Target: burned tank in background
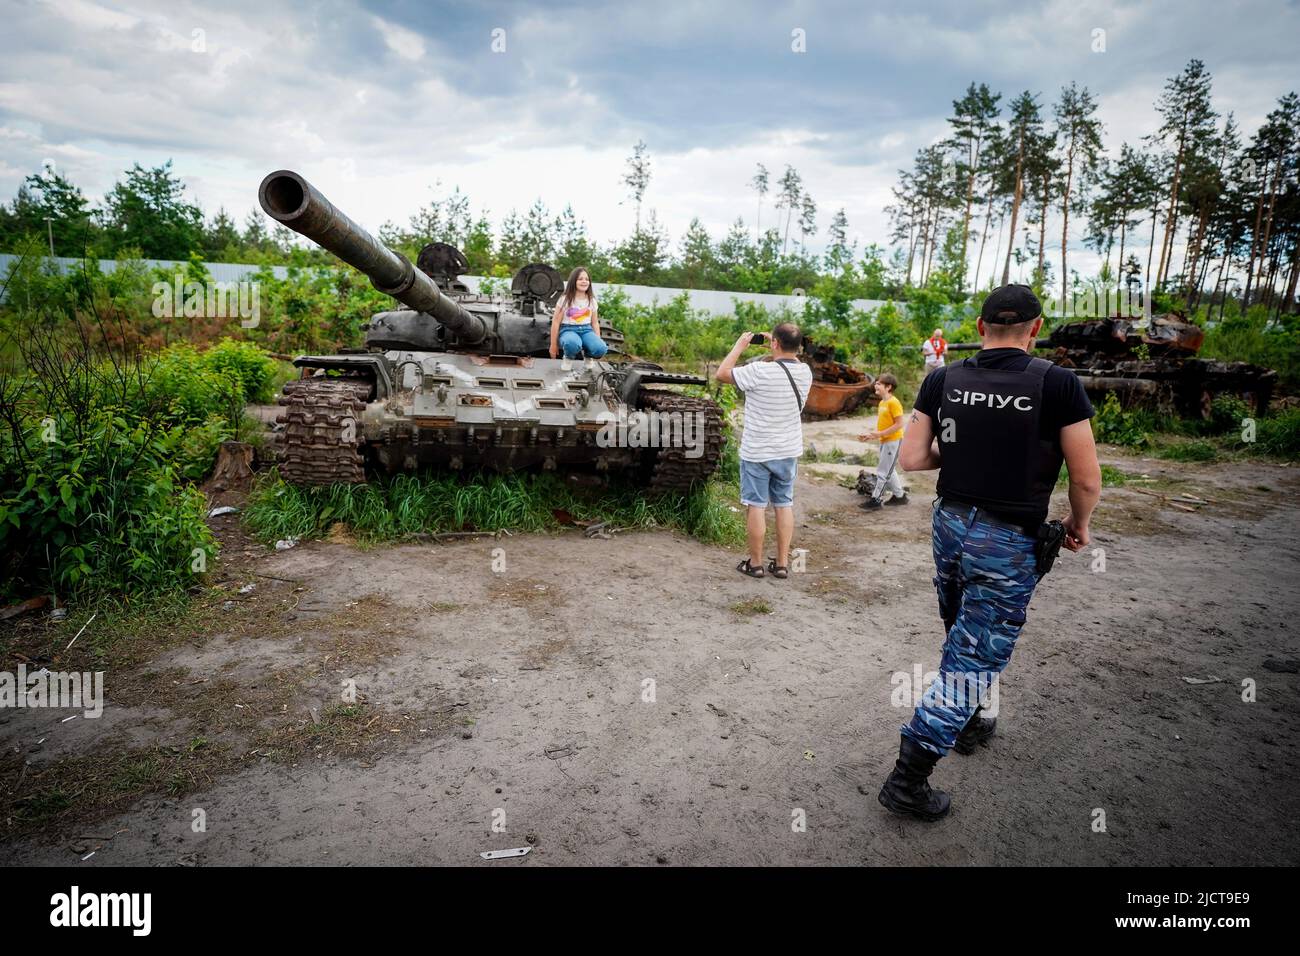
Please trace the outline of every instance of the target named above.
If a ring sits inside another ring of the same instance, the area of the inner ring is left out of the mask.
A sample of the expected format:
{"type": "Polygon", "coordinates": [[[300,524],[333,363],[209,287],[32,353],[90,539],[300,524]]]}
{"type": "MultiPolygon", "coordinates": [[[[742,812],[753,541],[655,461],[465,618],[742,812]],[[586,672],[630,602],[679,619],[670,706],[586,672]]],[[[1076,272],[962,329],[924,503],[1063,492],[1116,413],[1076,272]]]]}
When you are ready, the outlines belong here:
{"type": "Polygon", "coordinates": [[[879,402],[874,390],[874,377],[843,362],[837,361],[835,347],[816,343],[805,336],[799,357],[813,372],[812,384],[803,411],[804,420],[813,421],[827,419],[849,414],[864,404],[879,402]]]}
{"type": "Polygon", "coordinates": [[[302,376],[286,384],[280,397],[282,430],[276,436],[278,467],[285,481],[301,485],[365,482],[368,470],[389,474],[422,468],[582,470],[630,476],[654,492],[681,492],[708,478],[719,464],[722,440],[722,414],[715,402],[648,385],[705,385],[704,378],[671,373],[625,354],[622,334],[603,326],[602,335],[611,348],[603,360],[549,358],[551,314],[563,290],[564,278],[548,264],[528,264],[515,275],[509,295],[475,295],[458,277],[468,269],[463,255],[451,245],[430,242],[417,257],[417,265],[381,244],[335,208],[298,173],[282,170],[267,175],[259,187],[259,203],[266,213],[364,273],[375,287],[406,307],[374,314],[365,328],[365,347],[293,359],[302,376]],[[610,441],[609,421],[637,421],[631,412],[654,412],[659,433],[629,429],[624,440],[610,441]]]}
{"type": "MultiPolygon", "coordinates": [[[[1209,419],[1214,398],[1225,394],[1247,400],[1256,415],[1266,414],[1278,373],[1255,364],[1204,359],[1196,357],[1204,341],[1204,330],[1177,312],[1153,317],[1148,321],[1118,317],[1062,324],[1051,331],[1046,340],[1037,341],[1036,348],[1055,364],[1075,371],[1093,401],[1102,401],[1107,394],[1115,394],[1126,407],[1146,407],[1187,417],[1209,419]]],[[[979,344],[950,344],[950,351],[978,350],[979,344]]]]}

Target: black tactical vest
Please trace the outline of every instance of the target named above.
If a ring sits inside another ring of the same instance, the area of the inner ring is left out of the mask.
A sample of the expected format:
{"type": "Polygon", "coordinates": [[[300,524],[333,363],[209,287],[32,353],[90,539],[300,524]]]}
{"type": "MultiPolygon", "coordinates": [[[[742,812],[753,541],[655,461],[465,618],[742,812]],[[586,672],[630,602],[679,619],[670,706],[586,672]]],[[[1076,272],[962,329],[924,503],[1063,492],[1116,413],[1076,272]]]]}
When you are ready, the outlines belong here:
{"type": "Polygon", "coordinates": [[[995,370],[978,366],[973,357],[954,364],[945,371],[944,393],[935,427],[941,458],[937,489],[944,498],[985,508],[998,517],[1024,525],[1032,531],[1046,518],[1051,494],[1064,459],[1058,443],[1040,438],[1044,378],[1052,363],[1034,356],[1024,371],[995,370]]]}

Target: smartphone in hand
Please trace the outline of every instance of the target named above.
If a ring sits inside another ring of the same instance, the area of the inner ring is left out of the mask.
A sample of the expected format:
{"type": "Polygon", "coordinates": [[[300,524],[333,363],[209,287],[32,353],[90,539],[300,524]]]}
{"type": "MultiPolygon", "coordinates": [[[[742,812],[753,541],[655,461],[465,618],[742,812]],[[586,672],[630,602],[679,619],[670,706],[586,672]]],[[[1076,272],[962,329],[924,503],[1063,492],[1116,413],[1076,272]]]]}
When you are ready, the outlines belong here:
{"type": "Polygon", "coordinates": [[[767,338],[765,333],[754,333],[751,338],[750,345],[757,345],[761,346],[767,344],[767,338]]]}

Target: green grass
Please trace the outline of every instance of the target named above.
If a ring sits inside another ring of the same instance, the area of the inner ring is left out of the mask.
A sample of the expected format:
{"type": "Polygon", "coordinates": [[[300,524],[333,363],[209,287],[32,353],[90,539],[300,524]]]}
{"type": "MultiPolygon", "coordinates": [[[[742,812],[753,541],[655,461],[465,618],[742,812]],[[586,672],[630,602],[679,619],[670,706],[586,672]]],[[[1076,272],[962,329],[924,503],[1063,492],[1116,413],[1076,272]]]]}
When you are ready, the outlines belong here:
{"type": "Polygon", "coordinates": [[[1194,440],[1163,445],[1156,450],[1155,455],[1162,459],[1183,462],[1201,462],[1214,460],[1220,455],[1220,450],[1213,441],[1205,439],[1194,440]]]}
{"type": "Polygon", "coordinates": [[[837,463],[862,464],[861,456],[848,454],[837,446],[833,446],[829,451],[818,451],[815,455],[806,450],[801,460],[804,463],[837,463]]]}
{"type": "Polygon", "coordinates": [[[1120,469],[1113,466],[1102,464],[1101,469],[1102,483],[1103,487],[1119,487],[1125,485],[1128,478],[1128,474],[1120,469]]]}
{"type": "Polygon", "coordinates": [[[739,494],[734,484],[716,479],[686,495],[647,496],[643,489],[630,484],[615,484],[599,489],[574,488],[555,475],[518,473],[505,475],[403,475],[366,484],[311,488],[288,485],[273,474],[257,482],[245,512],[246,527],[261,540],[322,537],[339,521],[364,544],[395,539],[414,534],[474,531],[544,532],[565,526],[565,515],[576,522],[603,522],[622,529],[670,528],[684,532],[706,542],[732,546],[743,542],[745,533],[742,515],[730,509],[739,494]]]}
{"type": "Polygon", "coordinates": [[[740,616],[748,617],[771,614],[773,609],[767,600],[757,598],[733,603],[729,608],[732,612],[740,616]]]}
{"type": "MultiPolygon", "coordinates": [[[[1129,474],[1120,469],[1110,465],[1102,464],[1100,467],[1103,487],[1119,487],[1125,485],[1129,478],[1129,474]]],[[[1064,463],[1058,474],[1055,488],[1062,489],[1068,487],[1068,471],[1064,463]]]]}

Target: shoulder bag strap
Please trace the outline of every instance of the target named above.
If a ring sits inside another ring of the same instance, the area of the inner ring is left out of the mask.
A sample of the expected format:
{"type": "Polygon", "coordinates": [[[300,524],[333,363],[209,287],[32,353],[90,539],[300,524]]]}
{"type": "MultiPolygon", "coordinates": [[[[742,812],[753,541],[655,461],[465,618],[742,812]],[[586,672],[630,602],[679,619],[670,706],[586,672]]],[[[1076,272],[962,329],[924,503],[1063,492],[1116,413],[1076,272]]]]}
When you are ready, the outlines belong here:
{"type": "Polygon", "coordinates": [[[786,366],[786,360],[777,360],[776,363],[785,373],[795,395],[798,408],[800,415],[802,412],[803,404],[803,400],[801,396],[790,372],[786,366]]]}

